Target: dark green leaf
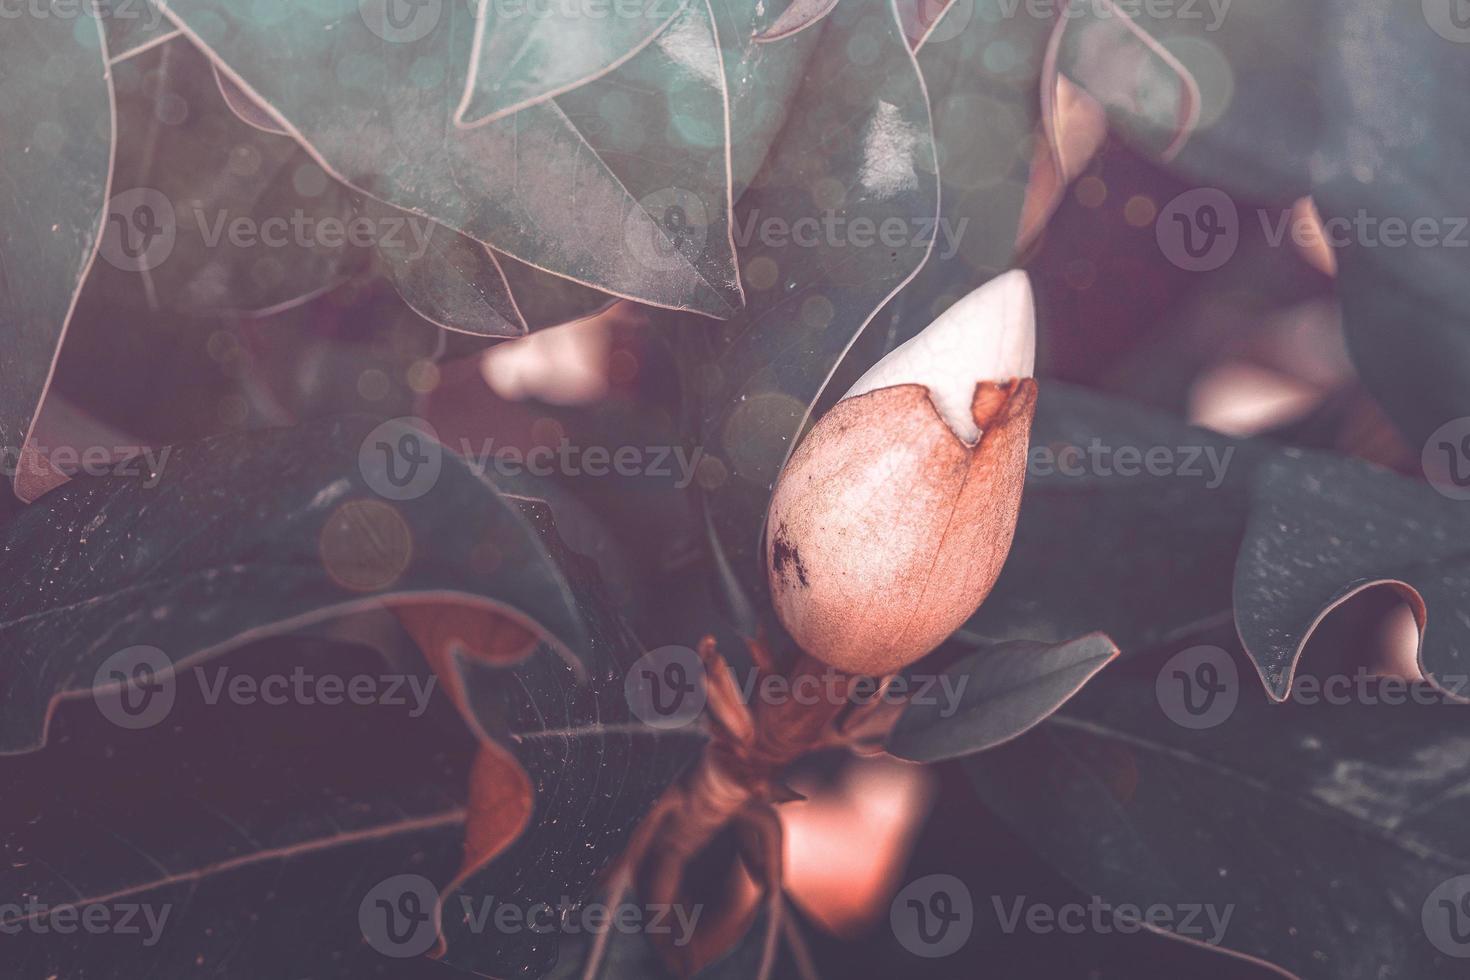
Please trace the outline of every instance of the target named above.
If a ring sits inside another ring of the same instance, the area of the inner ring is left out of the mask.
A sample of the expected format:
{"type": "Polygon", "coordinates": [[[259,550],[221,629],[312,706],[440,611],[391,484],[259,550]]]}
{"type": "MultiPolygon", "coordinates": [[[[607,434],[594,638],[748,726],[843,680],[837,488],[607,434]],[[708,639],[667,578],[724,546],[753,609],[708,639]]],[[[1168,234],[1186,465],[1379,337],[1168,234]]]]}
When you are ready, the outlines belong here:
{"type": "MultiPolygon", "coordinates": [[[[242,120],[238,111],[229,106],[207,60],[188,41],[178,37],[151,48],[114,67],[119,126],[114,176],[115,195],[125,194],[154,209],[164,236],[159,249],[146,251],[135,259],[105,249],[102,259],[141,280],[149,311],[174,310],[186,313],[258,313],[277,310],[321,293],[365,267],[371,252],[344,234],[354,216],[350,191],[326,175],[294,140],[242,120]]],[[[432,225],[425,218],[404,215],[407,220],[373,227],[373,238],[383,237],[389,229],[411,247],[414,229],[432,225]]]]}
{"type": "Polygon", "coordinates": [[[1028,478],[1011,553],[994,590],[965,628],[987,643],[1029,639],[1055,644],[1094,630],[1107,633],[1125,654],[1137,653],[1204,625],[1229,620],[1235,560],[1247,521],[1250,475],[1270,448],[1254,442],[1233,440],[1095,393],[1048,381],[1041,388],[1032,436],[1028,478]],[[1151,450],[1163,461],[1151,471],[1143,463],[1151,450]]]}
{"type": "Polygon", "coordinates": [[[919,762],[935,762],[981,752],[1020,736],[1050,715],[1119,654],[1117,649],[1104,634],[1092,634],[1058,645],[1019,641],[978,650],[945,669],[937,681],[919,687],[924,697],[907,708],[884,746],[894,755],[919,762]]]}
{"type": "Polygon", "coordinates": [[[496,120],[600,77],[635,55],[667,26],[692,0],[645,0],[634,10],[625,3],[600,7],[592,6],[491,3],[483,0],[478,4],[478,23],[466,87],[454,120],[460,125],[473,126],[496,120]]]}
{"type": "Polygon", "coordinates": [[[879,318],[888,335],[870,339],[883,347],[851,368],[856,371],[926,327],[955,302],[1013,264],[1037,131],[1042,60],[1051,22],[1045,19],[1007,12],[1007,0],[951,3],[934,25],[917,56],[932,106],[941,187],[939,224],[932,253],[920,273],[888,304],[879,318]]]}
{"type": "MultiPolygon", "coordinates": [[[[541,502],[522,502],[528,517],[541,531],[546,548],[561,573],[565,597],[585,624],[587,641],[576,653],[587,680],[580,682],[568,661],[547,652],[508,668],[462,657],[456,659],[472,710],[490,735],[503,741],[532,781],[535,805],[529,826],[502,855],[461,883],[445,902],[450,909],[508,902],[524,910],[545,902],[555,907],[567,897],[581,904],[601,874],[623,851],[634,828],[663,791],[702,750],[706,733],[698,724],[670,730],[647,727],[631,714],[623,683],[643,648],[614,612],[589,560],[569,552],[556,536],[550,507],[541,502]]],[[[526,930],[475,934],[471,920],[446,914],[443,931],[449,946],[445,961],[460,967],[501,976],[509,965],[539,974],[553,966],[560,937],[526,930]]]]}
{"type": "Polygon", "coordinates": [[[97,0],[98,14],[103,23],[109,57],[115,62],[132,57],[152,46],[179,34],[178,29],[151,0],[97,0]]]}
{"type": "Polygon", "coordinates": [[[1470,534],[1470,514],[1463,499],[1448,499],[1424,484],[1358,462],[1317,453],[1295,454],[1265,466],[1256,474],[1249,521],[1235,576],[1235,609],[1240,638],[1256,662],[1274,698],[1286,698],[1303,648],[1324,616],[1350,596],[1376,583],[1396,583],[1412,591],[1414,604],[1427,612],[1419,658],[1421,667],[1438,686],[1462,696],[1470,695],[1470,625],[1459,612],[1470,589],[1470,565],[1466,559],[1466,541],[1470,534]]]}
{"type": "Polygon", "coordinates": [[[433,443],[442,465],[438,479],[422,496],[393,503],[376,495],[400,439],[413,437],[353,420],[211,439],[135,461],[137,474],[74,480],[21,514],[4,530],[3,573],[12,584],[0,607],[4,685],[0,692],[0,752],[26,751],[45,742],[45,717],[59,699],[89,696],[97,669],[113,653],[139,644],[157,646],[179,665],[239,644],[246,636],[335,615],[398,595],[433,591],[519,610],[576,657],[587,650],[586,626],[538,538],[515,507],[433,443]]]}
{"type": "Polygon", "coordinates": [[[377,882],[408,871],[441,880],[452,874],[463,847],[465,787],[475,741],[432,682],[426,663],[385,662],[366,649],[277,636],[240,649],[204,667],[204,683],[181,683],[166,722],[130,731],[111,723],[87,700],[58,705],[46,748],[0,759],[0,902],[6,903],[5,968],[14,977],[85,976],[105,980],[175,980],[205,972],[229,980],[294,976],[429,977],[428,963],[389,959],[364,942],[358,906],[377,882]],[[205,696],[220,677],[257,684],[299,672],[313,685],[327,678],[369,678],[384,701],[358,705],[205,696]],[[7,903],[18,900],[49,909],[68,904],[105,909],[119,925],[130,905],[149,910],[161,929],[155,934],[145,913],[133,918],[138,934],[48,930],[51,919],[38,917],[17,924],[7,903]],[[421,714],[408,682],[433,693],[421,714]],[[401,683],[404,705],[389,704],[386,685],[401,683]]]}
{"type": "Polygon", "coordinates": [[[355,201],[357,213],[378,229],[394,229],[396,233],[377,236],[376,254],[401,298],[425,320],[445,328],[481,336],[506,338],[524,335],[527,329],[493,249],[445,226],[405,212],[360,194],[355,201]]]}
{"type": "Polygon", "coordinates": [[[1219,187],[1250,200],[1286,205],[1309,191],[1308,170],[1318,131],[1319,105],[1316,65],[1324,5],[1315,1],[1235,0],[1168,7],[1120,3],[1109,14],[1097,3],[1078,3],[1070,16],[1059,52],[1060,69],[1106,106],[1111,123],[1136,147],[1172,157],[1171,168],[1193,181],[1219,187]]]}
{"type": "Polygon", "coordinates": [[[1468,35],[1456,25],[1457,4],[1432,0],[1422,4],[1388,5],[1351,0],[1327,5],[1319,29],[1323,35],[1320,87],[1323,101],[1323,132],[1312,192],[1331,233],[1338,242],[1339,292],[1348,347],[1364,380],[1416,450],[1442,425],[1470,415],[1470,345],[1466,329],[1470,308],[1463,282],[1470,239],[1470,195],[1460,166],[1470,151],[1470,130],[1453,94],[1470,86],[1470,61],[1465,58],[1468,35]]]}
{"type": "Polygon", "coordinates": [[[753,38],[763,23],[761,6],[738,0],[709,0],[720,43],[727,87],[731,153],[732,201],[739,201],[765,162],[767,156],[798,95],[804,67],[819,38],[815,31],[779,44],[758,44],[753,38]]]}
{"type": "Polygon", "coordinates": [[[108,197],[108,179],[114,132],[101,21],[90,17],[24,16],[9,19],[0,42],[0,117],[7,136],[0,144],[0,196],[8,202],[0,212],[0,327],[3,331],[3,393],[0,397],[0,443],[12,454],[27,442],[80,288],[96,253],[108,197]]]}
{"type": "Polygon", "coordinates": [[[453,124],[454,104],[463,90],[475,26],[474,12],[459,2],[419,6],[409,35],[397,32],[374,5],[345,0],[245,12],[225,0],[178,0],[164,6],[245,91],[270,107],[332,172],[354,188],[448,226],[541,268],[619,295],[725,317],[742,303],[730,243],[728,151],[723,126],[724,84],[706,6],[693,3],[666,31],[672,49],[653,43],[599,82],[595,96],[570,91],[567,104],[548,99],[507,118],[466,129],[453,124]],[[662,225],[676,205],[684,222],[676,229],[662,225]]]}
{"type": "Polygon", "coordinates": [[[1436,946],[1465,925],[1435,899],[1440,885],[1470,871],[1462,828],[1470,815],[1463,712],[1456,706],[1372,703],[1271,705],[1247,678],[1250,668],[1218,647],[1221,688],[1239,702],[1212,695],[1201,728],[1186,728],[1167,717],[1158,694],[1175,662],[1128,662],[1108,670],[1038,729],[1015,742],[965,762],[982,797],[1082,890],[1115,908],[1125,903],[1170,910],[1174,934],[1277,964],[1304,980],[1373,980],[1454,976],[1459,967],[1436,946]]]}

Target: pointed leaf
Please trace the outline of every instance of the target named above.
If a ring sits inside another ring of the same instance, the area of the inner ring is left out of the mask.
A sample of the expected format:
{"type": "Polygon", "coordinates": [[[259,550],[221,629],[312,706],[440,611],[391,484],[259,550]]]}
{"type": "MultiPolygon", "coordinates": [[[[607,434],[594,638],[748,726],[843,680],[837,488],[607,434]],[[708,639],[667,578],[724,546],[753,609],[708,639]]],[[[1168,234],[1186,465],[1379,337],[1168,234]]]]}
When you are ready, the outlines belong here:
{"type": "Polygon", "coordinates": [[[376,228],[407,227],[412,234],[382,235],[375,244],[376,253],[400,297],[423,318],[443,328],[487,337],[514,337],[523,335],[527,329],[493,250],[441,224],[415,217],[367,196],[355,196],[356,211],[376,228]]]}
{"type": "MultiPolygon", "coordinates": [[[[407,871],[432,878],[451,874],[464,838],[465,780],[475,740],[456,720],[423,662],[390,662],[363,648],[292,637],[276,637],[238,649],[180,683],[167,716],[156,724],[128,729],[112,723],[90,699],[58,705],[48,746],[32,753],[0,757],[0,791],[7,801],[0,819],[0,894],[6,901],[5,968],[16,975],[177,978],[205,969],[221,977],[376,975],[387,958],[364,933],[360,904],[373,885],[407,871]],[[117,935],[46,927],[64,905],[108,911],[117,935]],[[328,680],[368,684],[369,701],[328,703],[328,680]],[[310,698],[275,698],[280,679],[295,675],[310,698]],[[10,901],[35,909],[18,922],[10,901]],[[243,685],[239,698],[211,685],[243,685]],[[431,693],[423,712],[411,690],[431,693]],[[124,916],[138,928],[127,934],[124,916]]],[[[428,977],[412,960],[395,961],[394,977],[428,977]]]]}
{"type": "Polygon", "coordinates": [[[400,424],[351,420],[212,439],[134,461],[133,476],[89,477],[63,486],[20,515],[4,531],[3,573],[14,585],[0,601],[0,672],[0,753],[29,750],[45,742],[45,719],[58,700],[89,696],[97,670],[112,653],[137,645],[159,646],[180,668],[266,631],[285,629],[407,593],[444,592],[474,604],[517,610],[574,657],[586,648],[585,627],[537,538],[514,509],[441,447],[400,424]],[[420,496],[390,502],[373,489],[391,488],[388,466],[408,466],[421,450],[427,461],[408,470],[430,483],[437,458],[439,475],[420,496]],[[477,572],[476,554],[490,542],[500,560],[489,573],[477,572]],[[57,574],[73,565],[90,569],[87,575],[57,574]],[[38,565],[38,552],[53,556],[38,565]]]}
{"type": "Polygon", "coordinates": [[[1229,620],[1235,560],[1248,518],[1250,476],[1270,448],[1254,442],[1230,439],[1104,395],[1047,381],[1040,391],[1019,521],[1010,555],[994,590],[965,628],[986,643],[1033,639],[1055,644],[1094,630],[1105,632],[1125,654],[1138,653],[1206,624],[1229,620]],[[1079,546],[1091,557],[1077,561],[1079,546]]]}
{"type": "Polygon", "coordinates": [[[1020,224],[1038,123],[1037,94],[1050,22],[1032,16],[1007,16],[1004,0],[951,3],[932,25],[918,58],[932,107],[941,186],[939,219],[933,251],[920,273],[881,311],[880,320],[888,325],[887,336],[870,338],[884,349],[863,347],[863,361],[872,361],[919,332],[954,303],[1012,265],[1016,258],[1015,230],[1020,224]]]}
{"type": "Polygon", "coordinates": [[[621,90],[596,119],[586,101],[542,102],[504,119],[467,129],[455,127],[451,102],[463,88],[474,27],[473,11],[458,3],[424,5],[402,34],[373,7],[346,0],[246,12],[225,0],[177,0],[163,6],[240,87],[264,104],[335,175],[353,187],[403,209],[421,214],[533,265],[620,296],[725,317],[742,303],[730,243],[727,146],[723,129],[724,85],[705,6],[692,3],[663,35],[599,83],[600,93],[621,90]]]}
{"type": "MultiPolygon", "coordinates": [[[[134,256],[122,251],[104,250],[102,260],[141,280],[148,311],[173,310],[190,313],[257,313],[275,311],[326,291],[366,265],[369,254],[350,233],[353,213],[348,189],[326,175],[294,140],[241,117],[239,107],[228,105],[225,89],[215,83],[210,63],[184,38],[176,38],[149,48],[114,68],[119,124],[114,179],[118,201],[137,201],[155,212],[158,245],[134,256]]],[[[395,224],[367,229],[374,240],[396,230],[407,240],[411,229],[395,224]]],[[[412,217],[427,228],[427,219],[412,217]]]]}
{"type": "Polygon", "coordinates": [[[1111,0],[1100,0],[1092,4],[1070,4],[1057,23],[1054,41],[1055,67],[1104,106],[1115,123],[1147,149],[1167,159],[1174,157],[1192,135],[1200,119],[1201,94],[1198,82],[1176,56],[1111,0]]]}
{"type": "Polygon", "coordinates": [[[110,60],[117,62],[133,57],[153,46],[179,35],[179,31],[151,0],[97,0],[96,11],[103,24],[110,60]]]}
{"type": "Polygon", "coordinates": [[[1458,164],[1470,150],[1470,129],[1450,94],[1470,84],[1465,43],[1470,37],[1459,25],[1463,8],[1446,0],[1400,7],[1354,1],[1328,4],[1319,22],[1324,38],[1317,85],[1324,109],[1312,194],[1337,247],[1339,297],[1348,349],[1365,382],[1415,449],[1425,445],[1441,426],[1470,415],[1470,348],[1465,327],[1470,311],[1464,280],[1470,195],[1458,164]]]}
{"type": "Polygon", "coordinates": [[[818,23],[836,7],[838,0],[792,0],[789,4],[769,27],[756,34],[756,40],[765,43],[783,40],[804,30],[818,23]]]}
{"type": "Polygon", "coordinates": [[[5,381],[0,399],[0,445],[18,448],[26,444],[78,294],[97,249],[108,198],[114,122],[100,19],[20,16],[9,20],[0,42],[0,107],[6,138],[0,141],[0,196],[8,202],[0,212],[0,320],[5,381]]]}
{"type": "Polygon", "coordinates": [[[676,18],[692,0],[644,0],[638,8],[629,10],[626,4],[598,7],[582,7],[571,4],[548,6],[479,0],[475,41],[465,91],[454,120],[461,126],[474,126],[500,119],[533,104],[563,93],[606,74],[635,55],[676,18]]]}
{"type": "Polygon", "coordinates": [[[976,651],[947,668],[922,702],[909,705],[884,745],[894,755],[917,762],[936,762],[985,751],[1019,736],[1046,719],[1119,654],[1117,649],[1104,634],[1092,634],[1058,645],[1018,641],[976,651]],[[960,694],[957,703],[951,703],[947,695],[951,690],[960,694]]]}
{"type": "Polygon", "coordinates": [[[1174,682],[1177,658],[1115,664],[1032,734],[965,762],[982,799],[1084,892],[1113,909],[1168,910],[1168,919],[1154,926],[1187,940],[1273,964],[1304,980],[1379,980],[1384,976],[1449,977],[1459,970],[1464,922],[1455,904],[1463,894],[1470,860],[1460,828],[1470,816],[1463,718],[1456,707],[1418,703],[1326,703],[1274,706],[1250,683],[1245,659],[1210,647],[1220,687],[1187,728],[1173,721],[1158,690],[1174,682]]]}
{"type": "Polygon", "coordinates": [[[726,79],[731,153],[732,201],[739,201],[762,166],[799,93],[804,68],[818,40],[818,32],[809,32],[780,44],[761,44],[754,39],[764,19],[760,5],[736,0],[709,0],[721,49],[726,79]]]}
{"type": "Polygon", "coordinates": [[[1462,499],[1444,497],[1424,484],[1351,460],[1315,453],[1294,455],[1261,468],[1255,479],[1250,517],[1235,576],[1235,607],[1240,636],[1275,699],[1287,697],[1303,648],[1326,613],[1352,595],[1374,583],[1399,584],[1416,611],[1422,627],[1419,667],[1442,689],[1470,697],[1470,623],[1457,614],[1470,587],[1470,566],[1463,553],[1470,520],[1462,499]]]}

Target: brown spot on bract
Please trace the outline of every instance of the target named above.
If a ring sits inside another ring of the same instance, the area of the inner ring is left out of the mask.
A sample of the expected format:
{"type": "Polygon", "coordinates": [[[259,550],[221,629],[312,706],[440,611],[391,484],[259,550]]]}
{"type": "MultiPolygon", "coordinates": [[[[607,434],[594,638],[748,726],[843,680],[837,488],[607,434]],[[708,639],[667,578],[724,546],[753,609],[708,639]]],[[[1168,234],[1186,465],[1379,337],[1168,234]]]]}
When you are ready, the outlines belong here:
{"type": "Polygon", "coordinates": [[[782,524],[774,534],[772,551],[772,559],[774,570],[784,583],[789,583],[788,569],[794,570],[800,584],[805,587],[809,584],[807,572],[802,562],[798,549],[791,543],[786,527],[782,524]]]}

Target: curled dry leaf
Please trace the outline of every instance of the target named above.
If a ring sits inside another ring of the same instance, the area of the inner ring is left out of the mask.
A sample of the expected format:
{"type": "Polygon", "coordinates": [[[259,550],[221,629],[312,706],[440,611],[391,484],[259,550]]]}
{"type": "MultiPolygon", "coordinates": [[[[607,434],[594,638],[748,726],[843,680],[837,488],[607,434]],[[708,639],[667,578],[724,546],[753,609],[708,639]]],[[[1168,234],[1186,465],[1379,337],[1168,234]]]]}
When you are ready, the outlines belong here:
{"type": "Polygon", "coordinates": [[[1033,152],[1030,174],[1016,238],[1016,251],[1018,255],[1026,251],[1036,240],[1061,203],[1071,182],[1085,170],[1107,137],[1107,122],[1105,109],[1083,89],[1062,75],[1056,75],[1053,99],[1043,98],[1043,118],[1033,152]]]}
{"type": "Polygon", "coordinates": [[[890,674],[929,652],[965,621],[990,592],[1008,552],[1019,509],[1031,421],[1035,409],[1033,300],[1025,273],[1013,272],[994,280],[955,305],[927,329],[876,364],[814,428],[793,456],[775,489],[767,526],[767,569],[776,611],[787,629],[806,652],[841,670],[876,675],[890,674]]]}
{"type": "Polygon", "coordinates": [[[793,0],[789,7],[767,28],[754,35],[754,40],[759,43],[767,43],[785,39],[817,24],[837,6],[838,0],[793,0]]]}

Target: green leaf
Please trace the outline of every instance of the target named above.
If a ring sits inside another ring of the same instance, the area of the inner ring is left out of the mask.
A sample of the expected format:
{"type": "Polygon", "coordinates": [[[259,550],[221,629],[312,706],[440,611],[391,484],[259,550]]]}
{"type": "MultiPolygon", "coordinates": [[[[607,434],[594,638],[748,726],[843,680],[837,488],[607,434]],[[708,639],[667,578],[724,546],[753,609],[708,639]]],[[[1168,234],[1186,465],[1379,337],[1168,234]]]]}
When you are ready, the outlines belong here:
{"type": "Polygon", "coordinates": [[[453,124],[453,103],[463,89],[474,27],[473,14],[460,3],[431,4],[429,31],[420,37],[399,36],[352,0],[245,10],[225,0],[180,0],[163,6],[233,79],[265,106],[337,176],[355,189],[448,226],[525,262],[613,294],[714,316],[727,316],[742,304],[729,233],[729,178],[724,119],[724,84],[706,7],[693,3],[664,33],[669,45],[652,44],[600,81],[595,95],[567,92],[568,103],[546,100],[504,119],[465,130],[453,124]],[[680,206],[683,225],[665,227],[671,203],[680,206]]]}
{"type": "Polygon", "coordinates": [[[0,329],[3,333],[3,391],[0,395],[0,443],[14,453],[27,443],[81,285],[97,250],[109,193],[109,170],[115,130],[100,21],[91,17],[76,18],[23,16],[9,19],[0,40],[0,127],[8,134],[0,144],[0,195],[7,203],[0,211],[0,329]]]}
{"type": "Polygon", "coordinates": [[[617,301],[616,297],[530,266],[502,253],[496,253],[496,260],[529,331],[583,319],[601,312],[617,301]]]}
{"type": "Polygon", "coordinates": [[[1324,221],[1338,242],[1338,292],[1349,351],[1364,381],[1417,451],[1441,425],[1470,415],[1470,344],[1466,328],[1470,313],[1464,278],[1469,237],[1470,196],[1459,165],[1470,151],[1470,129],[1452,94],[1470,85],[1464,34],[1452,18],[1457,5],[1444,2],[1397,6],[1351,0],[1328,5],[1318,29],[1325,34],[1319,80],[1324,120],[1312,191],[1324,221]]]}
{"type": "Polygon", "coordinates": [[[1195,182],[1224,189],[1249,200],[1287,205],[1309,191],[1309,167],[1319,126],[1317,58],[1324,5],[1312,0],[1286,4],[1276,0],[1233,0],[1229,3],[1165,8],[1123,3],[1106,8],[1094,3],[1078,3],[1069,14],[1058,53],[1059,69],[1105,105],[1111,122],[1134,147],[1170,159],[1170,169],[1195,182]]]}
{"type": "Polygon", "coordinates": [[[414,593],[435,593],[517,610],[574,659],[587,651],[586,625],[540,541],[513,503],[494,492],[455,457],[424,439],[429,457],[440,459],[439,476],[420,497],[391,502],[376,495],[404,429],[374,431],[373,421],[357,419],[210,439],[133,461],[136,474],[73,480],[19,515],[4,531],[3,573],[14,585],[0,607],[0,671],[0,755],[43,745],[47,714],[58,700],[89,696],[98,667],[113,653],[142,643],[160,648],[179,665],[227,649],[245,639],[414,593]],[[501,560],[488,571],[476,556],[489,540],[501,560]],[[58,573],[72,567],[89,569],[84,576],[58,573]]]}
{"type": "Polygon", "coordinates": [[[1045,19],[1006,13],[1006,0],[950,3],[930,30],[917,55],[932,107],[941,188],[940,217],[934,249],[922,270],[888,305],[880,316],[888,336],[870,338],[884,349],[863,351],[862,369],[933,322],[955,302],[1013,264],[1039,119],[1037,94],[1050,24],[1045,19]]]}
{"type": "Polygon", "coordinates": [[[894,755],[917,762],[937,762],[985,751],[1019,736],[1046,719],[1120,653],[1105,635],[1096,633],[1059,645],[1018,641],[975,651],[944,670],[936,683],[922,686],[924,697],[911,703],[886,741],[885,748],[894,755]]]}
{"type": "Polygon", "coordinates": [[[132,57],[180,33],[178,29],[151,0],[97,0],[98,19],[103,22],[109,58],[116,63],[132,57]]]}
{"type": "MultiPolygon", "coordinates": [[[[202,667],[203,677],[178,684],[169,713],[156,725],[129,730],[114,724],[90,700],[59,704],[47,747],[26,754],[0,756],[0,790],[8,801],[0,821],[0,892],[9,902],[26,895],[42,908],[66,905],[138,908],[138,934],[111,936],[16,926],[14,908],[6,908],[5,968],[15,976],[63,976],[183,978],[204,968],[222,978],[376,975],[385,957],[365,942],[358,909],[366,892],[381,881],[406,872],[447,880],[463,854],[466,781],[477,745],[419,657],[389,661],[367,648],[281,635],[245,646],[202,667]],[[331,704],[313,697],[327,680],[365,678],[378,701],[331,704]],[[266,703],[272,683],[300,674],[313,699],[266,703]],[[252,685],[249,700],[207,690],[222,679],[252,685]]],[[[414,961],[396,961],[395,978],[428,978],[414,961]]]]}
{"type": "Polygon", "coordinates": [[[441,224],[414,216],[360,194],[355,201],[357,213],[379,229],[407,228],[409,232],[378,236],[375,245],[377,258],[402,299],[425,320],[444,328],[481,336],[506,338],[524,335],[528,331],[493,250],[441,224]]]}
{"type": "MultiPolygon", "coordinates": [[[[207,61],[186,39],[176,38],[154,46],[113,67],[119,126],[113,180],[117,195],[126,194],[155,208],[164,235],[159,248],[135,259],[104,250],[102,260],[141,280],[147,310],[205,314],[258,314],[279,310],[320,294],[365,268],[372,253],[346,234],[354,215],[350,191],[327,175],[294,140],[241,117],[243,93],[232,106],[207,61]]],[[[374,240],[394,231],[412,245],[412,230],[430,224],[419,216],[370,229],[374,240]]]]}
{"type": "Polygon", "coordinates": [[[836,7],[838,0],[792,0],[775,20],[757,35],[757,40],[766,43],[785,39],[817,24],[836,7]]]}
{"type": "Polygon", "coordinates": [[[1221,687],[1189,729],[1169,718],[1158,693],[1178,668],[1175,659],[1125,662],[1107,670],[1049,720],[1022,738],[964,763],[982,798],[1080,889],[1110,907],[1167,908],[1175,936],[1274,964],[1305,980],[1381,980],[1384,976],[1450,977],[1460,970],[1443,945],[1464,922],[1446,918],[1445,885],[1470,870],[1462,827],[1470,816],[1463,710],[1453,706],[1362,702],[1271,705],[1249,680],[1246,662],[1218,648],[1197,648],[1196,657],[1211,651],[1221,687]]]}
{"type": "Polygon", "coordinates": [[[637,54],[679,15],[692,0],[639,0],[636,8],[624,0],[586,7],[569,4],[508,3],[479,0],[477,18],[478,24],[465,91],[454,122],[466,127],[496,121],[535,103],[563,93],[602,76],[637,54]]]}
{"type": "MultiPolygon", "coordinates": [[[[530,779],[535,802],[528,827],[499,856],[458,883],[445,898],[448,909],[461,909],[464,901],[510,904],[523,909],[561,902],[565,895],[582,902],[627,845],[631,833],[670,783],[702,752],[707,736],[699,723],[665,730],[646,726],[630,711],[624,680],[644,650],[613,607],[591,560],[570,551],[557,536],[552,507],[543,501],[521,499],[523,514],[538,533],[555,570],[565,603],[574,608],[585,635],[575,665],[547,650],[511,666],[496,666],[481,659],[457,655],[455,659],[472,710],[490,736],[501,741],[530,779]],[[575,846],[568,847],[568,832],[575,833],[575,846]]],[[[519,971],[540,976],[556,960],[560,936],[537,930],[477,932],[462,915],[445,915],[443,926],[448,948],[443,960],[459,968],[497,976],[519,971]]]]}
{"type": "Polygon", "coordinates": [[[1262,468],[1254,482],[1250,517],[1235,576],[1235,609],[1240,638],[1256,662],[1273,698],[1286,698],[1304,647],[1328,612],[1368,586],[1381,583],[1399,585],[1419,612],[1422,634],[1419,664],[1433,683],[1459,696],[1470,696],[1470,624],[1458,613],[1470,588],[1470,565],[1465,556],[1465,542],[1470,533],[1470,516],[1463,499],[1450,499],[1419,482],[1355,461],[1318,453],[1293,453],[1262,468]]]}
{"type": "Polygon", "coordinates": [[[1169,158],[1178,152],[1199,121],[1200,91],[1198,83],[1173,54],[1161,45],[1157,39],[1109,0],[1089,4],[1071,3],[1059,21],[1055,40],[1057,69],[1099,102],[1114,123],[1140,142],[1147,151],[1169,158]]]}
{"type": "Polygon", "coordinates": [[[1247,523],[1251,474],[1272,449],[1266,444],[1227,438],[1107,396],[1049,381],[1041,387],[1018,526],[1009,557],[995,588],[965,628],[985,643],[1030,639],[1055,644],[1094,630],[1105,632],[1129,656],[1210,624],[1229,620],[1235,560],[1247,523]],[[1150,451],[1165,454],[1152,472],[1142,464],[1150,451]],[[1139,455],[1137,465],[1116,466],[1123,453],[1139,455]]]}
{"type": "Polygon", "coordinates": [[[776,44],[757,43],[754,38],[763,23],[761,5],[735,0],[709,0],[722,52],[727,88],[731,155],[732,201],[739,201],[762,166],[799,93],[804,68],[819,38],[816,31],[776,44]]]}

